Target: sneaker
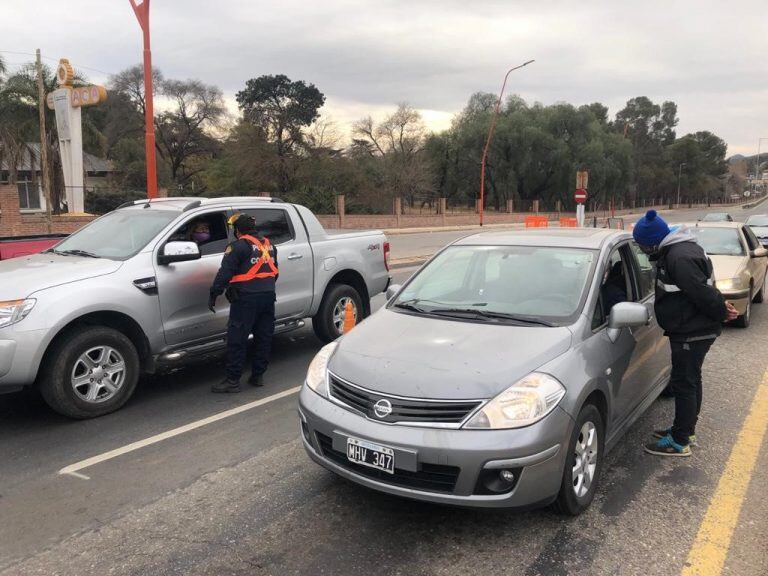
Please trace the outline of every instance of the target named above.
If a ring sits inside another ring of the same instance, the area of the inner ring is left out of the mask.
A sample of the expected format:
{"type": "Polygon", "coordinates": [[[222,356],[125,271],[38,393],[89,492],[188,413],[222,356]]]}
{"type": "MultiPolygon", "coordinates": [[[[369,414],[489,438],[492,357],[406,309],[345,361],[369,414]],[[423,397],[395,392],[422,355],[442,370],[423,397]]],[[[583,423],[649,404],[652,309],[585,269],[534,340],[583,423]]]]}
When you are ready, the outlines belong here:
{"type": "Polygon", "coordinates": [[[255,375],[252,374],[248,381],[248,384],[254,387],[261,387],[264,385],[263,380],[263,374],[255,375]]]}
{"type": "MultiPolygon", "coordinates": [[[[653,437],[660,439],[672,434],[671,433],[672,430],[671,427],[666,429],[660,430],[655,430],[653,433],[653,437]]],[[[692,447],[698,447],[697,439],[695,434],[690,436],[689,437],[689,441],[688,445],[692,447]]]]}
{"type": "Polygon", "coordinates": [[[212,385],[211,392],[216,393],[239,393],[241,390],[239,382],[235,382],[227,379],[225,379],[218,383],[212,385]]]}
{"type": "Polygon", "coordinates": [[[656,442],[648,444],[646,444],[644,448],[647,453],[663,456],[684,457],[689,457],[692,453],[688,445],[684,446],[676,443],[670,435],[667,435],[656,442]]]}

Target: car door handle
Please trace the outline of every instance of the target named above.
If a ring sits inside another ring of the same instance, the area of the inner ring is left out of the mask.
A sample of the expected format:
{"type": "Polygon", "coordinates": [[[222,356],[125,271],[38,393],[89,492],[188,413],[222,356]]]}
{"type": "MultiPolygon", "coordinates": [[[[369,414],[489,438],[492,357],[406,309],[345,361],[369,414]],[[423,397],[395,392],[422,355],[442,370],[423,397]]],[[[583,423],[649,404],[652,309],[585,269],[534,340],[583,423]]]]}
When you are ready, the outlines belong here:
{"type": "Polygon", "coordinates": [[[300,254],[293,253],[288,256],[288,260],[297,260],[303,258],[303,256],[304,255],[300,254]]]}

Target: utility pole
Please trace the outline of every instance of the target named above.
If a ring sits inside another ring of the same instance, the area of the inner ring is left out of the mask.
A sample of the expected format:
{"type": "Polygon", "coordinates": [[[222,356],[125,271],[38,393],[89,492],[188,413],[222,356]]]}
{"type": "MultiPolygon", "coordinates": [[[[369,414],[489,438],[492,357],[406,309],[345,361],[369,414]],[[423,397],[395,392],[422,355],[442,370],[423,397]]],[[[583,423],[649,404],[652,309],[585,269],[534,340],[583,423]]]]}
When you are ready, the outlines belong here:
{"type": "Polygon", "coordinates": [[[43,71],[41,59],[41,52],[39,48],[36,51],[36,65],[38,97],[38,108],[40,132],[40,156],[43,188],[46,205],[46,213],[47,231],[50,235],[52,231],[52,221],[51,176],[48,159],[47,148],[47,139],[45,117],[45,92],[43,78],[43,71]]]}

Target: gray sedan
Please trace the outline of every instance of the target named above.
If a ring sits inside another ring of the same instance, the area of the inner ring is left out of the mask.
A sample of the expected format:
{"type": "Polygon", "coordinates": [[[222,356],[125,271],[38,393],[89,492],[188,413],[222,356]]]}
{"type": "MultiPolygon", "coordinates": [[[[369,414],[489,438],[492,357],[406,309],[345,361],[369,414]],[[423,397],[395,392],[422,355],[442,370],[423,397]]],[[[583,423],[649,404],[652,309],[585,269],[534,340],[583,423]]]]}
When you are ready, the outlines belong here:
{"type": "Polygon", "coordinates": [[[345,336],[322,349],[311,363],[299,400],[303,443],[311,459],[337,474],[375,490],[426,501],[467,506],[525,508],[553,503],[564,513],[577,515],[592,503],[605,454],[666,386],[669,375],[668,348],[653,315],[653,267],[625,231],[593,229],[565,229],[475,234],[444,248],[402,287],[390,287],[388,304],[345,336]]]}

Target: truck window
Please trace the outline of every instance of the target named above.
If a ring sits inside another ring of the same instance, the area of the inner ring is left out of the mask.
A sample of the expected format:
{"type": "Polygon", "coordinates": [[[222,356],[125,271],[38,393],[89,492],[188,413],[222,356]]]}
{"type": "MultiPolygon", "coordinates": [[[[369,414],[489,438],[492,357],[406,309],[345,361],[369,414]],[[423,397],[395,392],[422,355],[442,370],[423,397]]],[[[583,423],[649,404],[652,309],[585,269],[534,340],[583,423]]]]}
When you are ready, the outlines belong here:
{"type": "Polygon", "coordinates": [[[257,226],[262,234],[268,238],[272,244],[277,245],[293,240],[295,236],[291,222],[287,215],[286,210],[277,208],[279,209],[251,209],[243,211],[254,218],[257,226]]]}
{"type": "Polygon", "coordinates": [[[184,223],[174,232],[169,241],[189,241],[197,243],[202,256],[222,254],[229,242],[226,223],[226,214],[222,211],[198,216],[184,223]]]}

